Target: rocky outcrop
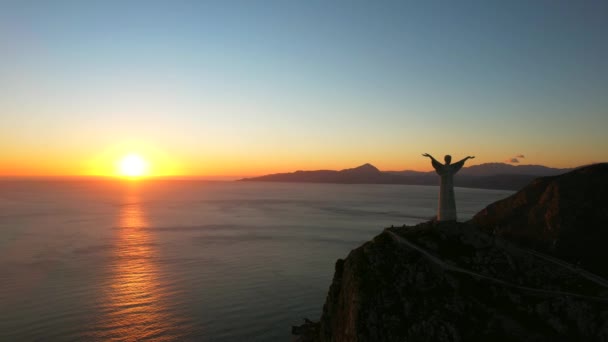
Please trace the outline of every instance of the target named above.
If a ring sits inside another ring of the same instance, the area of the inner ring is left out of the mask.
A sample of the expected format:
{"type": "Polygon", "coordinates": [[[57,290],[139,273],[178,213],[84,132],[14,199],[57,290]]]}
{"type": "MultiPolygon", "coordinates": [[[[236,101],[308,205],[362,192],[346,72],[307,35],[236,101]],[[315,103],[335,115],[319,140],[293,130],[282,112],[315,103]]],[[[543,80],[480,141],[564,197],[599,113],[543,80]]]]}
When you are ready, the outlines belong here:
{"type": "MultiPolygon", "coordinates": [[[[390,228],[350,253],[346,259],[338,260],[320,321],[295,329],[302,341],[608,341],[608,281],[594,273],[557,257],[560,243],[546,244],[547,233],[558,240],[576,234],[593,234],[598,228],[589,229],[571,220],[586,217],[580,222],[598,224],[606,211],[605,199],[595,189],[606,185],[606,164],[576,170],[566,175],[540,179],[512,197],[489,207],[468,223],[444,222],[429,222],[410,227],[390,228]],[[523,229],[527,224],[534,229],[543,224],[550,224],[557,232],[544,230],[527,234],[524,240],[502,233],[501,226],[523,229]],[[550,256],[539,251],[553,251],[550,256]]],[[[570,249],[571,253],[581,253],[579,249],[570,249]]]]}
{"type": "Polygon", "coordinates": [[[461,223],[436,224],[426,223],[417,226],[386,230],[371,241],[352,251],[347,258],[336,263],[336,269],[319,324],[319,333],[314,340],[325,341],[483,341],[502,340],[525,341],[608,340],[608,288],[562,265],[543,259],[515,246],[495,239],[491,235],[478,232],[471,226],[461,223]]]}
{"type": "Polygon", "coordinates": [[[471,222],[480,228],[514,242],[580,265],[584,268],[608,277],[608,267],[606,263],[608,256],[608,163],[603,163],[577,169],[571,172],[558,176],[540,178],[510,197],[492,204],[474,216],[471,222]]]}

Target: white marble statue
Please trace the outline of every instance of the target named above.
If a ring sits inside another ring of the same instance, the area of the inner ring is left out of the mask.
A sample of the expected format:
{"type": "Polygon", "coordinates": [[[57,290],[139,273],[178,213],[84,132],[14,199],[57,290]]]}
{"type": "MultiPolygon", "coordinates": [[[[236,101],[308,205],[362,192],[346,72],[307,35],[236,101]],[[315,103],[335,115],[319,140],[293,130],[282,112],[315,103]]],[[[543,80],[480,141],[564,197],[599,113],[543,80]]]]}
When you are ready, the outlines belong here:
{"type": "Polygon", "coordinates": [[[432,162],[432,165],[441,179],[439,198],[439,205],[437,217],[437,221],[456,221],[457,217],[456,210],[454,188],[453,177],[463,166],[466,160],[476,158],[473,156],[468,156],[457,163],[451,164],[451,156],[447,154],[444,158],[446,164],[442,164],[429,154],[426,153],[422,156],[431,158],[432,162]]]}

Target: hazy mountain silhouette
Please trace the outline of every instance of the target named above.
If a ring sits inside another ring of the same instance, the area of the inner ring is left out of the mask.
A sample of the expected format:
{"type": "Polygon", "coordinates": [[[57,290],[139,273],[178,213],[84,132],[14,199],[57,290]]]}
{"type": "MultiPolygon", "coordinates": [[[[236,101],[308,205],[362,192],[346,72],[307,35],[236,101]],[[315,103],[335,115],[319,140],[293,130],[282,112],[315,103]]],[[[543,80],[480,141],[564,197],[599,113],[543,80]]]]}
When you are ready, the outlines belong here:
{"type": "Polygon", "coordinates": [[[566,168],[562,169],[556,168],[552,168],[540,165],[513,165],[502,163],[484,163],[486,164],[475,165],[465,168],[459,172],[461,175],[482,176],[493,176],[502,174],[519,175],[528,175],[551,176],[565,173],[570,171],[573,169],[566,168]]]}
{"type": "MultiPolygon", "coordinates": [[[[424,172],[407,170],[401,171],[381,171],[371,164],[367,163],[357,167],[338,171],[334,170],[299,171],[288,173],[280,173],[241,179],[241,181],[293,182],[322,183],[367,184],[398,184],[421,185],[437,185],[439,179],[434,171],[424,172]]],[[[517,190],[524,186],[537,177],[557,175],[566,172],[572,169],[560,169],[537,165],[521,165],[515,166],[502,163],[487,163],[463,168],[455,178],[455,186],[462,187],[517,190]]]]}
{"type": "MultiPolygon", "coordinates": [[[[561,169],[559,168],[552,168],[540,165],[512,165],[504,163],[486,163],[467,167],[464,167],[457,175],[482,176],[511,175],[530,175],[549,176],[561,174],[573,170],[568,168],[561,169]]],[[[420,172],[408,170],[402,171],[385,171],[392,174],[408,176],[424,173],[434,173],[434,171],[424,172],[420,172]]]]}
{"type": "Polygon", "coordinates": [[[325,183],[396,183],[402,178],[397,175],[392,175],[381,171],[369,163],[357,167],[338,171],[332,170],[298,171],[290,173],[284,173],[272,174],[259,177],[241,179],[243,181],[259,181],[282,182],[302,182],[325,183]]]}

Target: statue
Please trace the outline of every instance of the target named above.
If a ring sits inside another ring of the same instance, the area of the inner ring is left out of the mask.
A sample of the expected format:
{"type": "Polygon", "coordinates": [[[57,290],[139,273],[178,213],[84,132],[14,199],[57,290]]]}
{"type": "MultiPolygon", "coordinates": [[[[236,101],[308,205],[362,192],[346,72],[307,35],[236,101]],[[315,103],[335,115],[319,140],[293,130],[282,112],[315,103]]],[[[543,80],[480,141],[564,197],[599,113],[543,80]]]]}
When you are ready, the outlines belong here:
{"type": "Polygon", "coordinates": [[[431,158],[432,162],[432,165],[441,179],[439,198],[439,205],[437,219],[439,221],[456,221],[457,217],[456,212],[455,197],[454,190],[453,177],[463,166],[466,160],[476,158],[473,156],[468,156],[456,163],[451,164],[451,155],[444,156],[445,164],[443,164],[438,161],[429,154],[426,153],[422,156],[431,158]]]}

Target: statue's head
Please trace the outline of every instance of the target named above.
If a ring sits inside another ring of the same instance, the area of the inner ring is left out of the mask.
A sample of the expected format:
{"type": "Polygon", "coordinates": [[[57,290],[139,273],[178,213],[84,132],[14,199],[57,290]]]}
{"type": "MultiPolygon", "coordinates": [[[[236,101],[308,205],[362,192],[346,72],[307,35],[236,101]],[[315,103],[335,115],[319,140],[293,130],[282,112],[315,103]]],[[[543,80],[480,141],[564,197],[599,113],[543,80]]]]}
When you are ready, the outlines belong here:
{"type": "Polygon", "coordinates": [[[445,155],[444,158],[446,165],[449,165],[451,163],[451,159],[452,159],[451,155],[445,155]]]}

